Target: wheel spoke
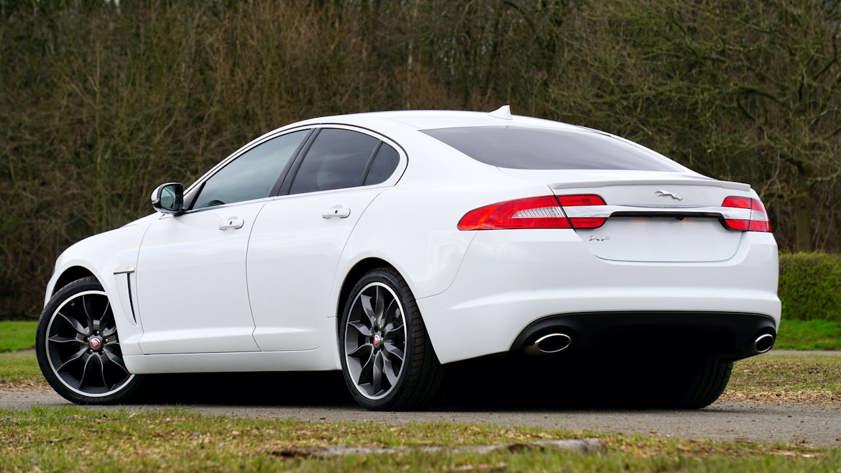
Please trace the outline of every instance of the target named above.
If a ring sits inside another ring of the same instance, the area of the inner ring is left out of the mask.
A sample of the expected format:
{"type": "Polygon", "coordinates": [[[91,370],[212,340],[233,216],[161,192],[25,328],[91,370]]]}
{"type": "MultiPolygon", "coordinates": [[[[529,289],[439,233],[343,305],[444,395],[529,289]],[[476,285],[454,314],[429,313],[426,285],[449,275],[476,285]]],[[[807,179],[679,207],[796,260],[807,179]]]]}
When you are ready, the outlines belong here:
{"type": "Polygon", "coordinates": [[[88,350],[87,345],[76,352],[59,366],[54,370],[58,373],[70,364],[76,361],[82,357],[88,350]]]}
{"type": "Polygon", "coordinates": [[[57,315],[74,329],[78,333],[85,336],[89,335],[90,332],[77,321],[58,311],[57,315]]]}
{"type": "Polygon", "coordinates": [[[360,321],[352,321],[348,322],[348,326],[352,327],[363,336],[370,337],[373,335],[371,329],[367,327],[360,321]]]}
{"type": "Polygon", "coordinates": [[[383,370],[386,377],[390,386],[394,386],[396,383],[398,378],[397,374],[397,370],[395,370],[391,360],[387,357],[383,355],[383,370]]]}
{"type": "Polygon", "coordinates": [[[110,337],[116,333],[116,327],[111,327],[101,331],[101,335],[105,338],[106,338],[110,337]]]}
{"type": "Polygon", "coordinates": [[[88,367],[90,365],[91,359],[94,357],[91,355],[86,358],[84,363],[82,372],[81,376],[79,380],[78,388],[81,388],[84,383],[86,375],[87,375],[88,367]]]}
{"type": "Polygon", "coordinates": [[[402,350],[390,340],[386,340],[383,344],[383,348],[388,354],[397,358],[402,362],[404,357],[404,354],[402,350]]]}
{"type": "Polygon", "coordinates": [[[384,321],[384,298],[380,290],[380,286],[376,286],[375,289],[376,299],[375,297],[374,311],[376,318],[377,326],[382,326],[384,321]]]}
{"type": "Polygon", "coordinates": [[[358,346],[358,347],[347,353],[347,355],[353,357],[357,358],[361,358],[361,356],[365,350],[372,351],[373,349],[373,345],[369,343],[363,344],[358,346]]]}
{"type": "Polygon", "coordinates": [[[360,298],[361,304],[364,312],[369,321],[369,323],[372,327],[374,325],[376,318],[373,308],[371,304],[371,297],[363,294],[360,298]]]}
{"type": "Polygon", "coordinates": [[[130,374],[125,366],[124,366],[120,357],[110,351],[110,347],[104,346],[102,352],[105,356],[105,360],[116,366],[128,375],[130,374]]]}
{"type": "Polygon", "coordinates": [[[57,343],[61,344],[68,343],[84,344],[87,345],[85,341],[75,337],[62,337],[57,335],[49,338],[48,340],[53,343],[57,343]]]}
{"type": "Polygon", "coordinates": [[[381,352],[379,352],[374,356],[373,365],[372,394],[375,395],[381,391],[382,387],[383,363],[383,358],[381,352]]]}
{"type": "Polygon", "coordinates": [[[90,314],[88,308],[87,299],[88,299],[86,295],[81,296],[83,310],[88,323],[87,327],[89,332],[93,331],[95,329],[94,324],[94,320],[90,314]]]}
{"type": "Polygon", "coordinates": [[[366,362],[362,364],[357,381],[357,384],[360,385],[364,384],[363,379],[367,371],[368,371],[373,367],[374,351],[372,350],[367,359],[366,362]]]}
{"type": "Polygon", "coordinates": [[[402,331],[403,326],[402,321],[398,321],[397,324],[392,324],[394,323],[389,322],[384,329],[384,334],[387,336],[395,332],[402,331]]]}
{"type": "Polygon", "coordinates": [[[103,359],[101,355],[97,353],[96,358],[100,367],[100,376],[102,383],[103,387],[107,390],[109,386],[106,379],[105,374],[105,367],[103,359]]]}

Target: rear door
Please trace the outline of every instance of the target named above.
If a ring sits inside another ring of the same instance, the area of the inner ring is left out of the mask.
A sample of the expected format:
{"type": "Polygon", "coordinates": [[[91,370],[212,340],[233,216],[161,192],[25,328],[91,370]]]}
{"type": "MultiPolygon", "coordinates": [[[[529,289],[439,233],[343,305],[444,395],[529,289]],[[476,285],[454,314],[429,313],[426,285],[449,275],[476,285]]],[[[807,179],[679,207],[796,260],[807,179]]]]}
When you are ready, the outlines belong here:
{"type": "Polygon", "coordinates": [[[248,286],[255,325],[254,338],[263,351],[309,350],[319,346],[330,317],[336,315],[336,300],[332,298],[339,258],[351,232],[368,205],[381,192],[395,181],[406,160],[394,147],[369,134],[345,128],[321,128],[317,133],[306,152],[293,169],[281,190],[282,196],[271,200],[264,206],[252,232],[247,259],[248,286]]]}

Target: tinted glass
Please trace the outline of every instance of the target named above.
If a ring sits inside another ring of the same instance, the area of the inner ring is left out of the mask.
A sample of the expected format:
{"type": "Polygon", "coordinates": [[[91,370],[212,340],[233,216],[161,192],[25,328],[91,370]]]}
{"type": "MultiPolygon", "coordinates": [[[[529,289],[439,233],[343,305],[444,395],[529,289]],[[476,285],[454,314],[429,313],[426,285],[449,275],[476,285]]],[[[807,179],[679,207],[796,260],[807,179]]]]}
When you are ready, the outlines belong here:
{"type": "Polygon", "coordinates": [[[290,193],[295,194],[361,186],[367,164],[380,140],[364,134],[344,129],[322,129],[311,146],[299,168],[290,189],[290,193]]]}
{"type": "Polygon", "coordinates": [[[650,150],[600,133],[583,130],[566,130],[542,128],[489,126],[431,129],[422,131],[480,162],[499,167],[521,169],[608,169],[670,171],[682,170],[679,166],[650,150]]]}
{"type": "Polygon", "coordinates": [[[303,130],[284,135],[265,142],[250,150],[228,164],[208,179],[205,183],[193,206],[194,209],[226,204],[268,197],[274,185],[293,154],[307,134],[307,130],[303,130]]]}
{"type": "Polygon", "coordinates": [[[364,184],[368,185],[380,183],[388,179],[394,171],[399,163],[399,154],[394,148],[384,142],[379,150],[370,168],[364,184]]]}

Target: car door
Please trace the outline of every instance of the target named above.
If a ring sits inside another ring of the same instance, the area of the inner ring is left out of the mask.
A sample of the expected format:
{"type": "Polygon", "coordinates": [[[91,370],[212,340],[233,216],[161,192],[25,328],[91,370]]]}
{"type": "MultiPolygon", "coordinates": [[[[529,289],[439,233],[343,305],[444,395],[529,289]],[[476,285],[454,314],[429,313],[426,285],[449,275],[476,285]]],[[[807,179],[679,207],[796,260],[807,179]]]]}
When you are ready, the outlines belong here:
{"type": "Polygon", "coordinates": [[[256,327],[254,336],[260,348],[266,351],[307,350],[319,347],[330,317],[336,315],[336,301],[331,298],[339,259],[347,239],[365,209],[376,196],[395,181],[406,161],[396,148],[370,135],[349,129],[335,128],[321,128],[304,156],[299,160],[282,189],[283,195],[266,203],[252,232],[247,261],[250,299],[256,327]]]}
{"type": "Polygon", "coordinates": [[[277,188],[280,178],[309,132],[304,129],[261,142],[242,153],[215,172],[186,197],[192,204],[187,212],[179,216],[164,215],[151,224],[141,243],[137,267],[138,310],[143,329],[141,347],[146,354],[221,352],[243,352],[259,350],[252,336],[254,324],[249,305],[245,266],[249,234],[266,199],[277,188]]]}

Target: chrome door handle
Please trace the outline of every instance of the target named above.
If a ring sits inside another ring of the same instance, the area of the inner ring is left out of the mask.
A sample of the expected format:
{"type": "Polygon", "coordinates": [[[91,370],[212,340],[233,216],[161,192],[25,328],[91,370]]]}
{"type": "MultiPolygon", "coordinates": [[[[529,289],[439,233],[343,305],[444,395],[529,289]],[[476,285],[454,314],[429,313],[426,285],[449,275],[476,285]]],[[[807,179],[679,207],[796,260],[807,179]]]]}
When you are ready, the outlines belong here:
{"type": "Polygon", "coordinates": [[[244,224],[244,219],[237,217],[227,217],[219,227],[219,230],[225,231],[229,230],[233,230],[242,228],[244,224]]]}
{"type": "Polygon", "coordinates": [[[349,217],[351,213],[350,209],[340,205],[335,205],[323,213],[322,216],[324,219],[341,218],[345,218],[349,217]]]}

